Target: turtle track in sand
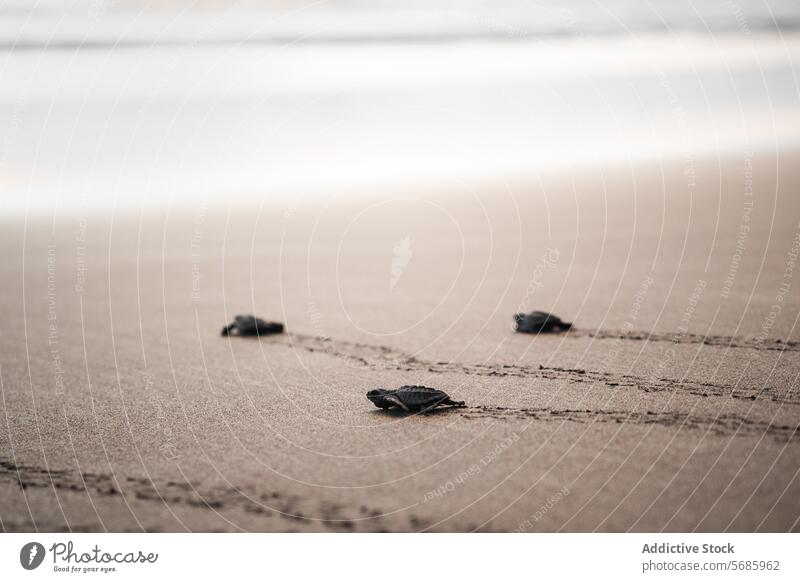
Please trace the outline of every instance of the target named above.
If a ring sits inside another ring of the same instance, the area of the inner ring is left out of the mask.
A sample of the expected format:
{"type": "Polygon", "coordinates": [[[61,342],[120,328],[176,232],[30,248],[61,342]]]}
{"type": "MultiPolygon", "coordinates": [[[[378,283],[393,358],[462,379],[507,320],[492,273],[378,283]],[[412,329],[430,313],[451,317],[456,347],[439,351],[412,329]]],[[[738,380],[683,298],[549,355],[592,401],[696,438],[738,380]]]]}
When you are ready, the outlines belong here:
{"type": "Polygon", "coordinates": [[[343,359],[358,367],[366,367],[375,369],[437,373],[456,373],[474,376],[499,377],[511,377],[563,381],[575,384],[601,386],[613,389],[628,388],[646,392],[674,392],[703,397],[720,397],[754,401],[765,400],[791,405],[800,405],[800,392],[788,389],[784,392],[772,387],[733,387],[718,383],[672,378],[657,378],[597,371],[579,368],[551,367],[540,365],[471,363],[424,360],[390,347],[345,341],[300,334],[290,334],[281,343],[290,347],[299,348],[312,353],[322,353],[343,359]]]}
{"type": "Polygon", "coordinates": [[[461,416],[468,419],[490,418],[498,420],[521,419],[530,419],[538,421],[555,422],[571,421],[584,424],[597,423],[607,423],[662,426],[679,429],[700,430],[722,437],[747,436],[767,436],[778,442],[787,443],[800,443],[800,426],[783,425],[754,420],[735,414],[722,414],[718,416],[707,416],[676,412],[640,412],[579,409],[575,410],[556,410],[548,408],[517,408],[482,406],[469,407],[461,412],[461,416]]]}
{"type": "Polygon", "coordinates": [[[584,337],[602,340],[610,339],[628,341],[664,342],[682,344],[699,344],[723,348],[746,349],[772,351],[800,352],[800,341],[773,339],[765,339],[717,335],[704,335],[684,333],[659,333],[635,331],[597,330],[592,331],[576,329],[565,332],[569,337],[584,337]]]}
{"type": "MultiPolygon", "coordinates": [[[[194,483],[136,477],[124,477],[112,474],[50,469],[0,460],[0,484],[14,484],[21,489],[51,489],[60,495],[83,494],[93,498],[117,498],[121,500],[157,503],[172,507],[179,506],[220,512],[238,510],[275,522],[265,529],[284,532],[294,526],[303,523],[315,530],[346,531],[380,531],[388,528],[382,520],[386,512],[364,505],[350,507],[320,499],[310,500],[297,495],[274,491],[257,493],[248,489],[231,487],[203,487],[194,483]]],[[[63,521],[55,524],[36,523],[37,527],[45,529],[65,529],[63,521]]],[[[20,524],[19,531],[30,531],[31,523],[20,524]]],[[[409,514],[408,519],[419,519],[409,514]]]]}

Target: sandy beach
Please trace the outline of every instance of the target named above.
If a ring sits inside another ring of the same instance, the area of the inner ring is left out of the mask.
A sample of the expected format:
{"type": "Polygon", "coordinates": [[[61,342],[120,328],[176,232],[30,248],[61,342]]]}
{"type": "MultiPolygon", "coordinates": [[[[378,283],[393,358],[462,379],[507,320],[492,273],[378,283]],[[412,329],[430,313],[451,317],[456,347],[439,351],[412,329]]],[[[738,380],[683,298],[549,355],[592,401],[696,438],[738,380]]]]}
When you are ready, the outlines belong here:
{"type": "Polygon", "coordinates": [[[390,192],[380,199],[359,196],[245,206],[220,202],[141,211],[70,210],[2,218],[0,375],[4,429],[0,433],[0,515],[4,531],[796,531],[800,528],[800,444],[798,251],[800,247],[800,172],[797,154],[744,154],[727,157],[597,166],[545,174],[538,181],[390,192]],[[418,383],[444,390],[468,406],[415,417],[378,411],[364,396],[368,389],[418,383]],[[576,324],[570,333],[535,336],[513,333],[512,314],[535,309],[549,310],[576,324]],[[220,328],[241,312],[285,322],[287,334],[257,339],[220,337],[220,328]]]}
{"type": "MultiPolygon", "coordinates": [[[[0,7],[0,334],[0,524],[4,532],[800,532],[800,292],[800,84],[800,35],[795,0],[616,3],[445,0],[286,2],[131,2],[9,0],[0,7]],[[365,397],[369,389],[432,386],[467,404],[418,416],[379,410],[365,397]],[[219,332],[240,313],[284,323],[285,333],[262,338],[226,337],[219,332]],[[514,314],[549,311],[574,324],[568,332],[537,335],[515,333],[514,314]]],[[[736,559],[778,559],[749,550],[736,559]]]]}

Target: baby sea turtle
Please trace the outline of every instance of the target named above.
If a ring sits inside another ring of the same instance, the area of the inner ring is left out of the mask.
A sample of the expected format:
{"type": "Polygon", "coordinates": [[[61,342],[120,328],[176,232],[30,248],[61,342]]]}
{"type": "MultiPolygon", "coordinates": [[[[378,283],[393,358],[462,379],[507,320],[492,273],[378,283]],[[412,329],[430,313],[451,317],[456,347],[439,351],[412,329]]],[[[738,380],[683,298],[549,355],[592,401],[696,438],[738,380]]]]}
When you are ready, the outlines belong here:
{"type": "Polygon", "coordinates": [[[438,406],[453,406],[462,407],[466,404],[462,401],[454,401],[443,391],[423,386],[407,385],[394,390],[386,389],[376,389],[368,391],[367,398],[378,407],[384,409],[396,407],[406,412],[426,412],[438,406]]]}
{"type": "Polygon", "coordinates": [[[559,332],[568,330],[572,327],[572,323],[565,322],[555,315],[540,311],[534,311],[527,314],[519,313],[515,314],[514,318],[516,323],[516,331],[523,333],[542,333],[559,332]]]}
{"type": "Polygon", "coordinates": [[[282,323],[272,322],[265,321],[252,315],[236,315],[234,322],[223,328],[221,334],[223,336],[235,335],[244,336],[259,336],[283,333],[284,327],[282,323]]]}

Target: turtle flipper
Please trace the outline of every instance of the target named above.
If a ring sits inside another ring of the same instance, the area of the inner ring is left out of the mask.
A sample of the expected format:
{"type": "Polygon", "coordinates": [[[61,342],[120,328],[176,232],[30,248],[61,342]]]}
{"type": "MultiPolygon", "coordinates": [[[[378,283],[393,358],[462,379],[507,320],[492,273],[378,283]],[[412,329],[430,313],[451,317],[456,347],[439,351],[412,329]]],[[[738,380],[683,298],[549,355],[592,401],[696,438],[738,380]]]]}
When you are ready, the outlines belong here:
{"type": "Polygon", "coordinates": [[[419,414],[426,414],[430,412],[437,407],[441,405],[444,405],[446,403],[443,401],[439,401],[422,408],[419,410],[419,414]]]}
{"type": "Polygon", "coordinates": [[[406,412],[411,412],[409,408],[395,395],[386,395],[385,399],[401,409],[406,412]]]}
{"type": "Polygon", "coordinates": [[[236,327],[236,323],[235,322],[226,326],[222,329],[221,334],[223,336],[227,336],[231,335],[231,331],[236,327]]]}
{"type": "Polygon", "coordinates": [[[424,408],[420,411],[421,415],[427,413],[439,406],[466,407],[465,401],[455,401],[447,397],[446,399],[436,402],[424,408]]]}

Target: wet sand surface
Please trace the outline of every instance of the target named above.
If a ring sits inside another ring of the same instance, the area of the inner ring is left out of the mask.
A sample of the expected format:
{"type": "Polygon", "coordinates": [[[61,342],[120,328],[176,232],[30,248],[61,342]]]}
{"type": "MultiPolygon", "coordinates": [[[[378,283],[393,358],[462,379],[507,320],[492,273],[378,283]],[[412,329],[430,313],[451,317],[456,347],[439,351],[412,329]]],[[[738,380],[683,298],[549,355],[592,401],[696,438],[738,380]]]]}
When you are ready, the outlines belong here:
{"type": "Polygon", "coordinates": [[[526,183],[438,192],[388,192],[382,200],[335,197],[315,203],[255,207],[194,205],[138,213],[66,213],[2,219],[2,246],[0,368],[4,430],[0,431],[0,518],[5,531],[724,531],[795,531],[800,529],[800,416],[797,258],[800,215],[797,156],[733,158],[586,170],[526,183]],[[414,417],[378,411],[365,397],[367,389],[419,383],[444,390],[468,406],[414,417]],[[574,332],[534,337],[513,333],[513,313],[545,308],[575,323],[574,332]],[[288,334],[257,339],[220,337],[221,328],[239,312],[286,322],[288,334]]]}

